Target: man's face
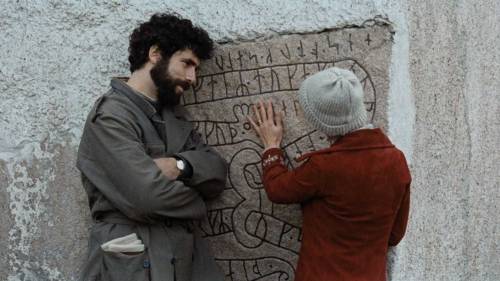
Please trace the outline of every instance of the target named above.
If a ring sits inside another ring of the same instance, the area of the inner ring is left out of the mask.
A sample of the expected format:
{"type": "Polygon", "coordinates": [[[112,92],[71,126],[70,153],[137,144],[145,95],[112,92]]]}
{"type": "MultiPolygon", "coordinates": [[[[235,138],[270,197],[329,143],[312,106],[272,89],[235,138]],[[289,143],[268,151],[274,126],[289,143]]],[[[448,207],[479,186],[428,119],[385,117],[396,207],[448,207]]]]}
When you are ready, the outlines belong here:
{"type": "Polygon", "coordinates": [[[150,70],[151,77],[157,88],[158,92],[158,99],[162,107],[163,106],[174,106],[179,104],[181,95],[191,86],[196,84],[196,71],[200,63],[200,61],[194,53],[189,49],[176,51],[168,60],[163,58],[150,70]]]}

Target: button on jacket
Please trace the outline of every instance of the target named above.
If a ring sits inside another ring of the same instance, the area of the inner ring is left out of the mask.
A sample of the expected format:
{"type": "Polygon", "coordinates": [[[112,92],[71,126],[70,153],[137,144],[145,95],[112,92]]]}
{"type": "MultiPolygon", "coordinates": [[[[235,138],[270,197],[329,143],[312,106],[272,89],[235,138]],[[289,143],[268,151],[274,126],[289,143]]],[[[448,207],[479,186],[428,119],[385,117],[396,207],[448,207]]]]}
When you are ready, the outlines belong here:
{"type": "Polygon", "coordinates": [[[264,152],[263,159],[263,180],[265,189],[270,200],[277,203],[301,203],[303,215],[303,237],[296,274],[296,281],[322,280],[327,281],[379,281],[386,280],[386,260],[388,247],[398,244],[404,235],[408,219],[411,177],[403,153],[396,148],[380,129],[362,129],[343,136],[329,148],[307,154],[301,157],[307,161],[295,170],[289,171],[285,165],[283,152],[275,147],[264,152]]]}

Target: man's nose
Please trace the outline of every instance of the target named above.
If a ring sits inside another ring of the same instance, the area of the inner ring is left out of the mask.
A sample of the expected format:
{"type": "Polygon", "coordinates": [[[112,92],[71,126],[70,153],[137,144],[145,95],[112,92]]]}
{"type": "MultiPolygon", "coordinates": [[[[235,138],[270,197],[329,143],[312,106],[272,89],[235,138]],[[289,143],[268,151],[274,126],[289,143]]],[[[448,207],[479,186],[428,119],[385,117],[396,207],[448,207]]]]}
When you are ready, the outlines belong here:
{"type": "Polygon", "coordinates": [[[186,74],[186,77],[187,83],[188,81],[191,85],[195,85],[196,81],[196,72],[194,68],[192,68],[188,70],[186,74]]]}

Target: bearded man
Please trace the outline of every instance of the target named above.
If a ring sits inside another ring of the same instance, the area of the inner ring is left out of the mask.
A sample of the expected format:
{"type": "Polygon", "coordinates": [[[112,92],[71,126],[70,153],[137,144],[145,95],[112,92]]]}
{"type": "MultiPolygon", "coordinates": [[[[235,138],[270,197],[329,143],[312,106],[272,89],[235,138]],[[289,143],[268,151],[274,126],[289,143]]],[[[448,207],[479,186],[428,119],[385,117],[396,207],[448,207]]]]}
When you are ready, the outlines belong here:
{"type": "Polygon", "coordinates": [[[205,200],[219,195],[225,186],[227,164],[222,158],[203,142],[185,117],[186,113],[179,104],[180,98],[187,89],[196,83],[196,72],[201,61],[210,58],[213,48],[213,42],[205,30],[193,25],[191,21],[172,14],[155,14],[146,22],[137,27],[130,36],[129,55],[131,75],[128,80],[112,79],[110,90],[98,99],[88,115],[78,152],[77,166],[81,173],[83,185],[88,195],[93,224],[90,232],[89,253],[80,278],[85,281],[96,280],[150,280],[155,281],[220,280],[224,279],[200,233],[196,221],[202,219],[206,214],[205,200]]]}

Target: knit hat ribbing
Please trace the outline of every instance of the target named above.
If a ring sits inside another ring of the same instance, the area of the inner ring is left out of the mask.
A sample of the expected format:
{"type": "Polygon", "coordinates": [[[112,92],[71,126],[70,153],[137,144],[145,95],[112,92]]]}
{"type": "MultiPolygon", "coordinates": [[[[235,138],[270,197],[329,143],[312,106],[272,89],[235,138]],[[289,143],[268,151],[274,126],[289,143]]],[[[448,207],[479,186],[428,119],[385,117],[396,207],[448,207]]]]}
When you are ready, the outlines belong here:
{"type": "Polygon", "coordinates": [[[332,67],[309,76],[302,84],[299,90],[299,101],[304,111],[305,117],[315,128],[329,136],[335,136],[344,135],[351,131],[362,127],[367,124],[367,113],[364,104],[364,93],[360,82],[354,73],[348,70],[332,67]]]}

